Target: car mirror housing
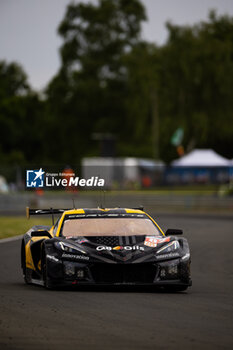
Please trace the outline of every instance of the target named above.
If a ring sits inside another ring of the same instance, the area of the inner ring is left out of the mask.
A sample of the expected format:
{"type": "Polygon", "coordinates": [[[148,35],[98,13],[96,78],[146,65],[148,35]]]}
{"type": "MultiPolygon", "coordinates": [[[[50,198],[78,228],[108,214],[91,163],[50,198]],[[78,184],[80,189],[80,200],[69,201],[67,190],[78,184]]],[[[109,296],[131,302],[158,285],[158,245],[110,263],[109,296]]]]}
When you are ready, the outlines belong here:
{"type": "Polygon", "coordinates": [[[179,229],[167,229],[166,234],[165,232],[165,236],[176,235],[181,235],[183,234],[183,230],[179,229]]]}

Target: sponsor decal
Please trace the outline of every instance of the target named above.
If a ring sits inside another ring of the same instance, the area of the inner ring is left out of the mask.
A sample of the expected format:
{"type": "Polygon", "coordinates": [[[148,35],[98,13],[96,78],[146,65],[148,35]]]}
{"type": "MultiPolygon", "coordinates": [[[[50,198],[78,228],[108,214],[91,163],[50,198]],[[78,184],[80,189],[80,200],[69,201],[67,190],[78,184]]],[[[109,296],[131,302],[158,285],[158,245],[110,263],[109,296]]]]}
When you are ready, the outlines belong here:
{"type": "Polygon", "coordinates": [[[65,258],[78,259],[83,260],[87,260],[85,261],[89,260],[89,257],[81,255],[70,254],[64,253],[63,252],[62,257],[65,258]]]}
{"type": "MultiPolygon", "coordinates": [[[[145,217],[146,219],[146,215],[142,214],[128,214],[130,213],[122,214],[109,214],[109,211],[107,210],[105,210],[104,215],[106,217],[125,217],[129,218],[130,217],[134,218],[143,217],[141,218],[145,217]]],[[[71,214],[67,215],[67,218],[71,219],[76,218],[85,218],[94,217],[92,218],[99,217],[103,217],[103,213],[98,213],[90,214],[87,213],[83,214],[71,214]]]]}
{"type": "Polygon", "coordinates": [[[157,259],[164,259],[174,257],[179,257],[179,253],[167,253],[169,254],[164,254],[156,256],[157,259]]]}
{"type": "Polygon", "coordinates": [[[115,246],[117,247],[113,247],[113,250],[120,250],[124,248],[120,246],[115,246]]]}
{"type": "Polygon", "coordinates": [[[60,260],[55,257],[51,255],[47,254],[46,257],[50,260],[54,261],[55,262],[60,262],[58,261],[60,260]]]}
{"type": "Polygon", "coordinates": [[[170,238],[168,237],[164,238],[160,238],[153,236],[146,236],[144,243],[144,245],[148,246],[149,247],[157,247],[157,245],[165,242],[169,242],[170,240],[170,238]]]}
{"type": "Polygon", "coordinates": [[[131,251],[139,250],[140,251],[144,251],[144,247],[138,246],[139,245],[136,245],[132,246],[118,246],[114,247],[106,246],[99,246],[95,249],[99,251],[107,250],[112,251],[110,250],[120,251],[124,250],[131,251]]]}

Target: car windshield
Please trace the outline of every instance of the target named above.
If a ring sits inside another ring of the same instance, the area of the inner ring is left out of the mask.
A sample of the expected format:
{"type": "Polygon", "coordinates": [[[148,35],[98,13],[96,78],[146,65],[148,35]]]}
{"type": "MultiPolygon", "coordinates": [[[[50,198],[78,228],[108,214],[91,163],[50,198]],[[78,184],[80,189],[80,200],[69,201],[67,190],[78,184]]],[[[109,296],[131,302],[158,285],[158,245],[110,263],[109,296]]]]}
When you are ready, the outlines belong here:
{"type": "Polygon", "coordinates": [[[145,235],[160,236],[161,233],[154,223],[150,219],[144,218],[120,218],[122,217],[114,218],[108,218],[89,218],[71,219],[67,219],[63,222],[62,235],[66,237],[91,236],[122,236],[145,235]]]}

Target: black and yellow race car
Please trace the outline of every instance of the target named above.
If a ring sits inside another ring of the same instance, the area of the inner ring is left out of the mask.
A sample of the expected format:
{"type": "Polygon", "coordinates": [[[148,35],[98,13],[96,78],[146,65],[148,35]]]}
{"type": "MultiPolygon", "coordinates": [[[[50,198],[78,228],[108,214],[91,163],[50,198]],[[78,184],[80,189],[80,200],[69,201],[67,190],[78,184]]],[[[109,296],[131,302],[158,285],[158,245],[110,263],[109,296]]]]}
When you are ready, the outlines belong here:
{"type": "Polygon", "coordinates": [[[162,287],[168,290],[181,291],[185,290],[191,285],[190,270],[190,264],[191,260],[188,242],[185,238],[176,237],[182,234],[182,230],[174,229],[168,229],[165,234],[157,223],[141,209],[125,209],[121,208],[105,209],[98,208],[92,209],[27,209],[27,215],[61,214],[58,220],[51,228],[46,226],[34,226],[23,236],[21,250],[21,264],[25,282],[39,284],[49,288],[62,286],[83,285],[142,285],[162,287]]]}

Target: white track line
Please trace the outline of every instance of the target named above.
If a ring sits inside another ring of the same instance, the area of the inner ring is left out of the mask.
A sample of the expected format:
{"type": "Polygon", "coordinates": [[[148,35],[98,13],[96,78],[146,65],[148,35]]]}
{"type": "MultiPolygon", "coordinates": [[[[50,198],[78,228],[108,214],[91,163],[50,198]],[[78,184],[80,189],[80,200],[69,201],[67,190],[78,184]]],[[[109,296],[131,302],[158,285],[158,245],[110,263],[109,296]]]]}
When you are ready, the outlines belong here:
{"type": "Polygon", "coordinates": [[[3,243],[5,243],[18,240],[21,239],[22,239],[23,235],[19,235],[19,236],[10,237],[8,238],[0,239],[0,244],[3,243]]]}

